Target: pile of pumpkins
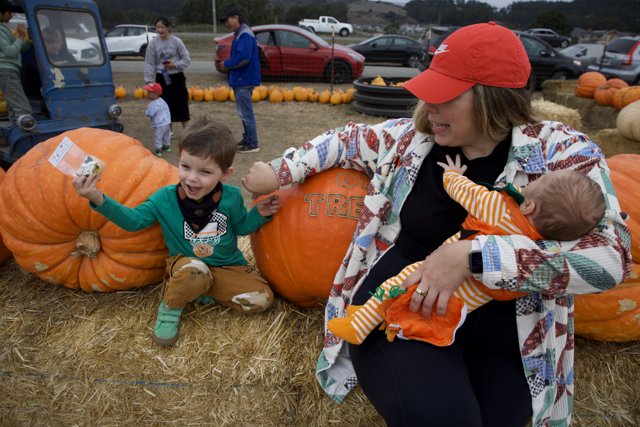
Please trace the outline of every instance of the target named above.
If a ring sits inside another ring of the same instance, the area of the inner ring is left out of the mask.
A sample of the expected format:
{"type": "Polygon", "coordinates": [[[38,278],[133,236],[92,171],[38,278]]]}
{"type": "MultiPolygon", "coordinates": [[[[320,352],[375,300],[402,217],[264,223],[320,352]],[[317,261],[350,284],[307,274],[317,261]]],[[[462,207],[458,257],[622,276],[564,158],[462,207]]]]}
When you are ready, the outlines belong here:
{"type": "MultiPolygon", "coordinates": [[[[253,103],[268,99],[272,103],[278,103],[295,101],[300,102],[307,102],[336,105],[352,103],[355,88],[351,88],[344,90],[338,88],[331,91],[327,89],[318,92],[314,89],[309,87],[295,86],[292,88],[274,85],[268,87],[263,84],[254,88],[252,95],[252,99],[253,103]]],[[[223,85],[215,87],[206,87],[194,86],[188,87],[189,100],[197,102],[210,102],[214,101],[221,102],[229,101],[234,102],[235,100],[233,89],[223,85]]],[[[147,99],[147,91],[142,87],[136,87],[133,92],[134,99],[147,99]]],[[[127,91],[122,85],[115,87],[115,95],[116,99],[121,99],[127,97],[127,91]]]]}
{"type": "Polygon", "coordinates": [[[594,99],[597,104],[603,106],[611,106],[619,111],[616,122],[616,126],[621,135],[633,140],[640,141],[640,86],[635,85],[631,86],[624,81],[618,78],[607,79],[601,72],[590,71],[583,74],[578,78],[575,90],[576,97],[590,98],[594,99]]]}

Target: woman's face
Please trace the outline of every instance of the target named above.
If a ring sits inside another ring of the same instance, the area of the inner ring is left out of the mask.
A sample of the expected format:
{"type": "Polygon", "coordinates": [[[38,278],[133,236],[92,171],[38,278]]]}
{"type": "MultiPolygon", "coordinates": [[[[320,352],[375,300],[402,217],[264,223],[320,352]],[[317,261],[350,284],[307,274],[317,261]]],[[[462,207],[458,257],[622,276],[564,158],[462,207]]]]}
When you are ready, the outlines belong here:
{"type": "Polygon", "coordinates": [[[168,37],[170,28],[169,27],[164,25],[162,22],[158,22],[155,26],[156,31],[159,36],[164,39],[168,37]]]}
{"type": "Polygon", "coordinates": [[[471,88],[458,97],[445,103],[439,104],[432,104],[425,102],[424,107],[431,125],[435,137],[435,141],[439,146],[454,147],[471,147],[479,144],[486,139],[483,133],[476,123],[474,117],[474,96],[471,88]]]}

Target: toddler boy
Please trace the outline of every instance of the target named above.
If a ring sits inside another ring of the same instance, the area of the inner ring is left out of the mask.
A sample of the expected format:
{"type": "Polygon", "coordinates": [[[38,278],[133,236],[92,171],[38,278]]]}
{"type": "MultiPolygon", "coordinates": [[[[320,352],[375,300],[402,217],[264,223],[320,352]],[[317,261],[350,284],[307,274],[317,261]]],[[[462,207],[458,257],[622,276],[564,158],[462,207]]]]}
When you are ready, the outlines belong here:
{"type": "Polygon", "coordinates": [[[202,296],[204,301],[213,299],[222,305],[247,314],[264,311],[273,303],[273,294],[266,281],[249,269],[247,262],[237,245],[237,236],[252,233],[264,225],[280,208],[279,198],[273,195],[257,202],[254,208],[247,213],[240,189],[223,183],[233,172],[232,164],[236,153],[236,144],[230,129],[222,123],[202,118],[191,123],[185,131],[179,145],[180,158],[178,167],[179,183],[159,189],[145,202],[134,208],[124,206],[95,188],[100,176],[94,174],[76,177],[72,182],[79,195],[88,199],[91,207],[125,230],[136,231],[159,223],[169,251],[165,283],[153,335],[154,342],[162,346],[172,346],[178,338],[178,326],[183,309],[190,302],[202,296]]]}
{"type": "Polygon", "coordinates": [[[171,132],[170,128],[171,124],[171,117],[168,105],[160,96],[162,95],[162,88],[160,84],[153,82],[144,86],[144,89],[147,90],[147,96],[150,100],[145,113],[150,118],[153,131],[153,142],[155,150],[155,154],[159,157],[163,156],[163,152],[171,152],[170,140],[171,132]]]}

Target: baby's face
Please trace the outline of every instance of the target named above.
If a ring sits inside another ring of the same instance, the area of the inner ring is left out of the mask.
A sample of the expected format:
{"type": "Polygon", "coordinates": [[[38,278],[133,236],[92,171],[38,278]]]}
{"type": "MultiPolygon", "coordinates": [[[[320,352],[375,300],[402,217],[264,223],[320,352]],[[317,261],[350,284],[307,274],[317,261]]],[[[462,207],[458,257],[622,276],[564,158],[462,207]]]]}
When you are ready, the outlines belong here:
{"type": "Polygon", "coordinates": [[[45,42],[46,50],[51,53],[55,54],[59,53],[60,50],[62,46],[62,40],[58,39],[48,39],[50,40],[45,39],[45,42]]]}

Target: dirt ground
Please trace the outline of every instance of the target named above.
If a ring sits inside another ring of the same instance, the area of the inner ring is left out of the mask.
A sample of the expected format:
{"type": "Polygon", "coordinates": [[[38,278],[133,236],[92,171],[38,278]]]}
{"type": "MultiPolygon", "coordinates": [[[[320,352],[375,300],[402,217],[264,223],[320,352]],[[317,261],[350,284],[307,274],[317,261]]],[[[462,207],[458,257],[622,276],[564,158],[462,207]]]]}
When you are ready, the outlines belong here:
{"type": "MultiPolygon", "coordinates": [[[[385,118],[366,115],[354,111],[350,105],[334,105],[303,102],[293,102],[274,104],[266,100],[253,104],[258,128],[258,136],[261,149],[260,153],[237,154],[234,164],[235,172],[227,182],[240,187],[240,180],[256,160],[268,161],[281,155],[287,147],[297,146],[329,129],[341,126],[350,121],[369,123],[378,123],[385,118]]],[[[124,86],[127,90],[127,97],[117,101],[123,110],[122,120],[124,124],[124,133],[139,140],[148,148],[152,149],[152,134],[149,120],[145,115],[147,100],[133,98],[133,90],[143,84],[142,76],[136,73],[114,73],[114,84],[124,86]]],[[[191,117],[195,118],[204,115],[228,124],[239,141],[242,136],[242,125],[233,102],[199,102],[191,101],[190,106],[191,117]]],[[[197,74],[187,75],[187,85],[205,87],[226,84],[225,77],[217,73],[213,75],[197,74]]],[[[291,88],[296,85],[307,87],[312,87],[318,91],[331,88],[329,84],[313,82],[286,83],[282,82],[263,82],[267,86],[274,84],[291,88]]],[[[182,130],[180,124],[175,124],[174,129],[176,135],[171,144],[176,147],[182,130]]],[[[167,161],[177,165],[177,149],[165,156],[167,161]]],[[[351,85],[334,85],[334,88],[348,89],[351,85]]],[[[244,196],[250,196],[246,191],[244,196]]]]}

